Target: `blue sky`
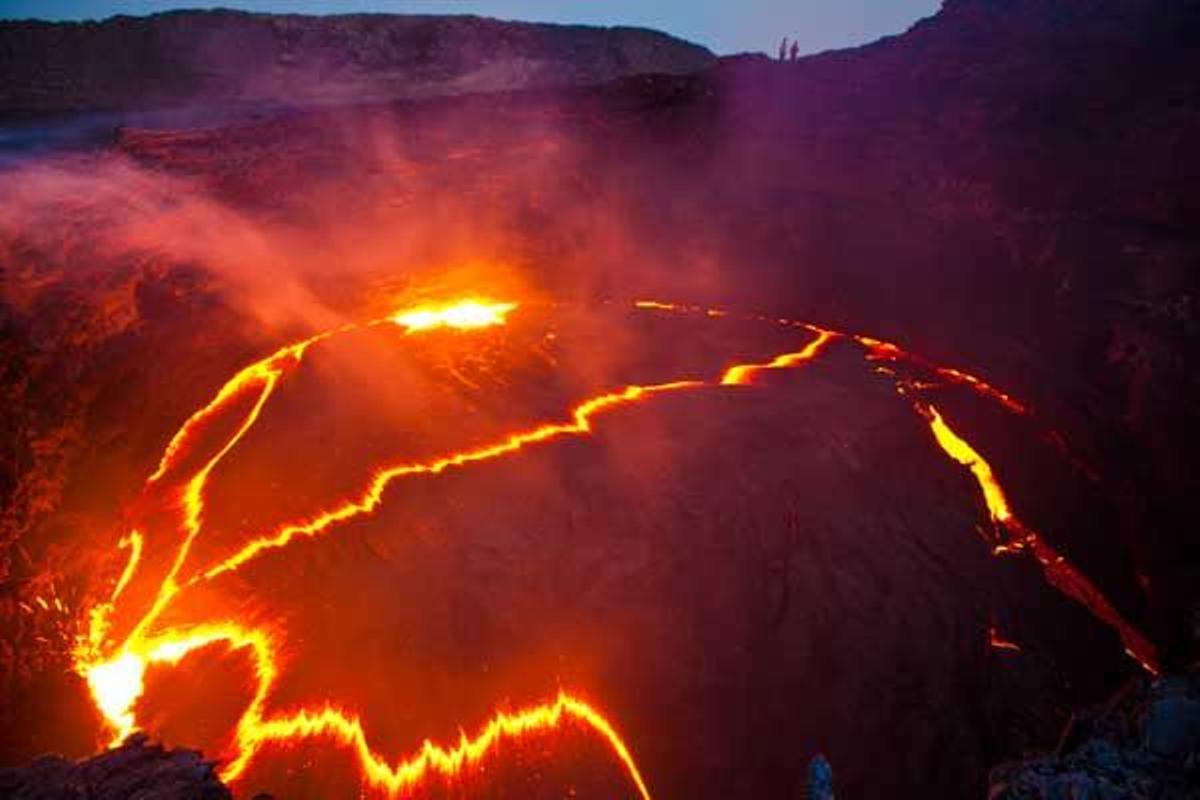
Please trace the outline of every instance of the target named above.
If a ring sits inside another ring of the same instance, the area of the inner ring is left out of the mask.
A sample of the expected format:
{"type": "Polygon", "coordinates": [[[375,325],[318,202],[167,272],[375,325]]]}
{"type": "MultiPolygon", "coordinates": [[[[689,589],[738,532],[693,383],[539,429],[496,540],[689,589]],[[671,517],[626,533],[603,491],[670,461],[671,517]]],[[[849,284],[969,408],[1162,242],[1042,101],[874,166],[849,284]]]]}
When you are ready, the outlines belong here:
{"type": "Polygon", "coordinates": [[[341,0],[225,0],[221,2],[169,0],[0,0],[0,17],[59,19],[103,18],[115,14],[146,14],[173,8],[222,6],[252,10],[309,13],[344,13],[370,11],[401,13],[470,13],[507,19],[608,25],[625,24],[657,28],[700,43],[720,53],[760,50],[774,52],[782,35],[798,40],[804,53],[859,44],[902,31],[918,19],[936,12],[941,0],[341,0]]]}

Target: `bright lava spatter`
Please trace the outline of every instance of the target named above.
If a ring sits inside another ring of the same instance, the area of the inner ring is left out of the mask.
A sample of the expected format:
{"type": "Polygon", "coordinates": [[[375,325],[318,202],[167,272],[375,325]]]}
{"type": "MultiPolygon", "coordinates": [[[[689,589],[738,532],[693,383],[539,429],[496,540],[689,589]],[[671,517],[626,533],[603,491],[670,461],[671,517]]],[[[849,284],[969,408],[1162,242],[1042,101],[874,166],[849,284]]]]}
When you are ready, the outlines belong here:
{"type": "MultiPolygon", "coordinates": [[[[496,442],[420,462],[394,464],[376,472],[363,490],[310,518],[293,521],[249,540],[240,550],[207,571],[179,580],[193,543],[202,530],[207,478],[252,427],[280,382],[314,344],[358,327],[351,325],[321,333],[282,348],[237,373],[175,432],[146,487],[193,466],[179,479],[180,545],[149,608],[122,642],[109,642],[111,619],[122,593],[143,560],[144,536],[133,530],[120,544],[131,552],[109,600],[89,612],[88,631],[76,647],[76,666],[88,682],[95,703],[112,728],[114,744],[138,728],[134,707],[144,691],[144,675],[150,665],[175,664],[192,651],[218,643],[250,655],[257,680],[253,698],[235,726],[232,755],[221,772],[227,782],[240,777],[266,744],[318,738],[332,741],[353,753],[365,786],[393,795],[412,790],[433,775],[452,777],[486,758],[499,741],[560,729],[569,722],[590,731],[606,744],[642,799],[651,795],[630,750],[614,726],[594,706],[564,690],[546,704],[496,714],[473,738],[464,734],[455,746],[443,747],[428,741],[412,756],[392,763],[371,748],[361,719],[329,702],[269,716],[264,709],[278,675],[276,633],[229,620],[183,629],[156,630],[157,621],[180,593],[193,585],[234,570],[267,551],[285,547],[293,538],[319,536],[345,520],[375,511],[392,481],[415,474],[434,474],[507,455],[523,448],[564,437],[588,435],[598,415],[667,393],[752,384],[762,371],[795,368],[815,359],[836,338],[848,338],[862,345],[871,357],[899,358],[908,356],[896,346],[863,337],[850,337],[806,324],[754,315],[753,319],[802,328],[814,336],[800,351],[781,354],[764,363],[734,364],[710,380],[690,379],[624,387],[581,402],[563,419],[508,434],[496,442]],[[210,420],[241,401],[250,407],[220,449],[201,465],[188,464],[197,440],[210,420]]],[[[1008,534],[1007,545],[1033,552],[1050,582],[1120,632],[1130,653],[1152,670],[1154,649],[1120,617],[1097,589],[1013,515],[988,463],[951,429],[934,407],[918,404],[942,450],[976,475],[994,523],[1008,534]]],[[[517,304],[472,299],[441,306],[427,306],[398,313],[366,325],[398,324],[411,333],[443,328],[463,331],[504,324],[517,304]]],[[[939,376],[965,385],[1021,414],[1026,407],[966,372],[941,367],[939,376]]],[[[636,308],[726,317],[728,311],[639,300],[636,308]]]]}

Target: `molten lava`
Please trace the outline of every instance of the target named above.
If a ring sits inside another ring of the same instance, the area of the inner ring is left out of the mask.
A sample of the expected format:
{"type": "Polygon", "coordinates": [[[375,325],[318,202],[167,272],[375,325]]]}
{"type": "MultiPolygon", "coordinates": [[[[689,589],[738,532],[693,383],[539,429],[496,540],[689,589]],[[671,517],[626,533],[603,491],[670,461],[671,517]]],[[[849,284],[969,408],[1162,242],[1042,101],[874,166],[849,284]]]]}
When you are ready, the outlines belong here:
{"type": "Polygon", "coordinates": [[[545,442],[562,436],[586,434],[591,431],[591,420],[596,415],[616,407],[638,401],[655,394],[703,387],[705,383],[698,381],[677,381],[663,384],[628,386],[621,390],[592,398],[574,408],[566,422],[544,424],[524,431],[513,433],[502,440],[476,448],[448,454],[426,462],[399,464],[379,470],[361,495],[306,520],[287,523],[273,532],[252,539],[237,552],[194,579],[210,579],[236,569],[266,550],[284,547],[298,536],[312,537],[323,533],[336,524],[373,511],[381,505],[386,487],[396,479],[416,474],[438,474],[448,469],[496,458],[516,451],[527,445],[545,442]]]}
{"type": "MultiPolygon", "coordinates": [[[[936,408],[929,406],[917,409],[929,420],[930,427],[939,446],[953,459],[971,471],[979,485],[992,521],[1003,528],[1013,523],[1014,518],[1005,495],[990,466],[971,446],[948,426],[936,408]]],[[[1018,541],[1015,546],[1019,547],[1023,545],[1018,541]]]]}
{"type": "Polygon", "coordinates": [[[936,441],[948,456],[971,471],[979,485],[990,516],[1001,538],[996,547],[997,552],[1025,550],[1031,553],[1040,566],[1049,583],[1087,608],[1098,618],[1114,629],[1121,638],[1127,653],[1151,672],[1156,672],[1156,655],[1152,644],[1130,624],[1123,617],[1091,581],[1014,515],[1005,494],[988,462],[967,442],[951,429],[937,410],[931,406],[918,406],[918,411],[927,418],[936,441]]]}
{"type": "MultiPolygon", "coordinates": [[[[609,744],[640,796],[649,798],[647,787],[625,743],[601,713],[578,697],[562,691],[552,703],[495,716],[479,735],[447,750],[427,741],[419,754],[392,765],[370,748],[360,719],[329,704],[268,717],[263,708],[277,677],[275,637],[271,631],[247,628],[232,620],[184,630],[155,631],[154,625],[183,589],[177,578],[203,525],[205,490],[211,472],[253,426],[286,370],[300,361],[309,346],[347,329],[342,328],[288,346],[237,373],[208,404],[191,416],[174,436],[148,486],[160,482],[187,462],[197,438],[204,434],[207,423],[249,395],[253,400],[226,442],[192,474],[183,476],[177,499],[182,511],[182,543],[149,608],[118,648],[109,649],[108,635],[113,607],[139,564],[143,538],[138,532],[127,537],[132,555],[109,601],[92,612],[88,635],[78,648],[76,661],[118,742],[137,728],[134,706],[143,693],[145,672],[150,665],[177,663],[185,654],[217,642],[250,653],[258,681],[253,699],[236,724],[235,753],[221,774],[227,781],[238,778],[266,743],[313,738],[331,739],[354,752],[367,785],[394,793],[417,785],[427,773],[457,774],[464,765],[480,761],[498,741],[574,723],[592,730],[609,744]]],[[[308,520],[291,523],[263,536],[253,538],[235,554],[191,580],[190,584],[232,571],[265,550],[282,547],[298,535],[313,536],[346,519],[373,511],[383,500],[385,489],[393,480],[412,474],[436,474],[450,468],[499,457],[531,444],[589,432],[595,415],[660,393],[701,387],[700,381],[679,381],[631,387],[589,399],[575,408],[566,422],[546,424],[513,434],[496,443],[446,455],[426,462],[396,465],[378,472],[362,493],[308,520]]],[[[469,302],[406,311],[387,318],[414,333],[439,328],[466,330],[502,324],[516,305],[469,302]]]]}
{"type": "MultiPolygon", "coordinates": [[[[1000,538],[994,548],[996,554],[1014,551],[1028,551],[1038,563],[1049,584],[1084,607],[1096,618],[1117,632],[1129,656],[1152,674],[1157,671],[1157,655],[1153,644],[1122,616],[1097,586],[1014,515],[1004,492],[989,463],[964,439],[953,431],[932,405],[916,403],[914,409],[928,421],[936,442],[946,455],[971,471],[979,486],[989,515],[1000,538]]],[[[1030,416],[1029,407],[980,378],[960,369],[933,365],[893,343],[862,335],[837,334],[805,323],[751,314],[743,318],[808,329],[818,333],[818,340],[809,345],[809,357],[816,355],[831,336],[841,335],[857,343],[869,361],[886,361],[898,366],[906,365],[919,373],[930,373],[935,377],[966,387],[984,399],[997,403],[1013,414],[1030,416]]],[[[635,301],[636,308],[666,312],[726,316],[728,312],[691,305],[685,305],[649,300],[635,301]]],[[[895,369],[881,369],[881,373],[894,380],[899,394],[936,388],[936,381],[900,376],[895,369]]],[[[1095,475],[1066,447],[1064,437],[1050,430],[1042,436],[1093,480],[1095,475]]],[[[736,384],[766,365],[748,369],[736,367],[728,374],[736,384]]]]}
{"type": "Polygon", "coordinates": [[[752,385],[755,376],[764,371],[793,368],[815,358],[821,351],[835,336],[832,332],[818,329],[816,338],[800,351],[781,355],[776,357],[766,364],[750,364],[736,365],[728,369],[721,378],[720,384],[724,386],[741,385],[752,385]]]}
{"type": "Polygon", "coordinates": [[[438,328],[448,328],[462,330],[468,330],[504,324],[508,313],[518,307],[513,303],[493,303],[477,300],[465,300],[446,305],[423,306],[418,308],[399,312],[390,318],[394,322],[405,327],[412,333],[438,328]]]}
{"type": "MultiPolygon", "coordinates": [[[[282,712],[268,712],[267,705],[280,675],[278,654],[283,632],[237,619],[221,619],[186,628],[162,627],[163,614],[189,589],[236,570],[266,552],[286,548],[294,539],[328,534],[342,522],[372,513],[386,501],[392,483],[413,475],[433,475],[506,456],[527,447],[591,433],[600,416],[667,394],[753,386],[765,371],[797,368],[818,358],[837,338],[859,343],[870,358],[917,362],[897,346],[864,337],[851,337],[801,323],[750,315],[744,318],[803,329],[813,336],[801,348],[758,363],[734,364],[707,380],[692,377],[620,387],[584,400],[557,421],[548,421],[500,436],[495,441],[417,461],[402,461],[377,469],[358,490],[333,501],[316,514],[249,536],[230,556],[183,579],[192,546],[205,529],[205,501],[209,478],[256,423],[278,386],[316,343],[364,326],[347,325],[291,344],[238,372],[178,429],[146,484],[145,496],[176,523],[169,537],[133,530],[120,542],[130,555],[107,601],[90,610],[87,632],[76,648],[76,663],[117,742],[139,727],[135,706],[145,691],[145,674],[151,666],[176,664],[188,654],[216,643],[247,657],[255,673],[254,695],[237,721],[221,777],[236,781],[269,744],[315,739],[328,741],[353,754],[365,787],[393,795],[418,789],[431,775],[452,778],[494,754],[500,742],[556,731],[571,725],[595,735],[606,746],[640,798],[651,796],[639,766],[616,728],[595,706],[564,690],[544,704],[496,714],[476,734],[448,747],[427,741],[410,757],[390,761],[371,747],[362,719],[331,701],[282,712]],[[127,590],[135,575],[148,569],[148,548],[159,546],[165,537],[176,547],[156,591],[139,614],[127,590]],[[128,634],[113,636],[117,610],[125,611],[128,634]],[[223,436],[207,458],[201,457],[201,439],[223,436]]],[[[1153,648],[1125,622],[1097,589],[1016,517],[992,468],[929,404],[916,403],[942,451],[973,474],[1003,547],[1031,552],[1052,584],[1120,632],[1129,652],[1150,668],[1154,663],[1153,648]]],[[[474,300],[410,309],[366,325],[398,324],[414,335],[436,329],[462,333],[505,324],[516,303],[474,300]]],[[[963,371],[936,367],[934,374],[969,387],[1016,413],[1027,414],[1027,407],[963,371]]],[[[717,318],[733,316],[723,310],[639,300],[636,308],[717,318]]]]}

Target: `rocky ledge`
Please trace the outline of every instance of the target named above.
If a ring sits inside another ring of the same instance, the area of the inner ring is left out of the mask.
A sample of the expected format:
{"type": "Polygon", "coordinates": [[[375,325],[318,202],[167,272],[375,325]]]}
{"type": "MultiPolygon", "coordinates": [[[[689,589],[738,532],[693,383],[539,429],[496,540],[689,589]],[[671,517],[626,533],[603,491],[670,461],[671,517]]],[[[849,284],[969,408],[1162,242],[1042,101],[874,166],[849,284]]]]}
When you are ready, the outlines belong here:
{"type": "Polygon", "coordinates": [[[31,20],[0,22],[0,114],[173,108],[212,103],[266,103],[283,106],[353,102],[538,87],[589,84],[640,73],[687,73],[706,67],[715,57],[705,48],[656,31],[627,27],[595,27],[509,22],[471,16],[365,14],[320,16],[276,15],[217,10],[171,12],[144,17],[117,16],[100,22],[54,23],[31,20]]]}
{"type": "Polygon", "coordinates": [[[11,800],[141,800],[231,800],[232,794],[218,779],[213,765],[203,759],[199,752],[187,750],[167,750],[151,743],[143,736],[132,736],[120,747],[83,761],[73,762],[58,756],[44,756],[21,768],[0,770],[0,795],[11,800]]]}
{"type": "Polygon", "coordinates": [[[1135,681],[1106,705],[1075,715],[1056,754],[1003,765],[992,770],[989,800],[1179,800],[1200,797],[1200,672],[1188,676],[1135,681]]]}

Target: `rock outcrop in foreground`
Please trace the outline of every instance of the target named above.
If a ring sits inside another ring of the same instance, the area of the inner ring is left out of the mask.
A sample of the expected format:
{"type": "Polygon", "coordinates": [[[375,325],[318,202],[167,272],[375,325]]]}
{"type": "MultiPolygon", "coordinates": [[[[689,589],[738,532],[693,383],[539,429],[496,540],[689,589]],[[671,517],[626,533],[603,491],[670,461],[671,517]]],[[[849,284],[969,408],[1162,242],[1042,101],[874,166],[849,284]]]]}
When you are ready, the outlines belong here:
{"type": "Polygon", "coordinates": [[[1160,800],[1181,800],[1200,796],[1200,675],[1166,678],[1152,682],[1141,680],[1131,685],[1107,705],[1076,716],[1057,755],[1030,759],[998,767],[992,773],[990,800],[1051,800],[1149,798],[1160,800]]]}
{"type": "Polygon", "coordinates": [[[212,764],[203,760],[198,752],[187,750],[166,750],[160,746],[149,744],[145,737],[135,736],[118,748],[81,762],[73,762],[57,756],[47,756],[36,760],[23,768],[0,770],[0,795],[15,800],[126,800],[133,797],[142,800],[231,800],[232,794],[217,778],[212,764]]]}

